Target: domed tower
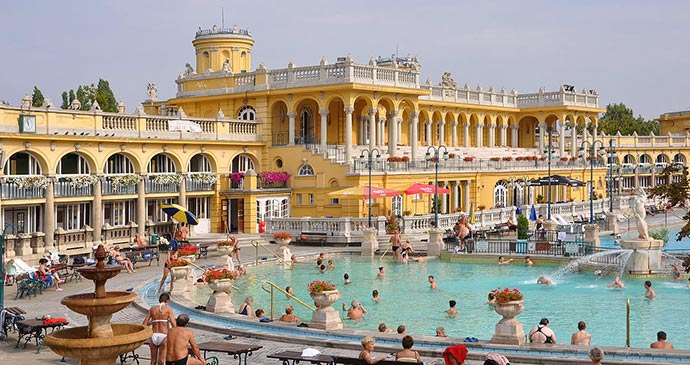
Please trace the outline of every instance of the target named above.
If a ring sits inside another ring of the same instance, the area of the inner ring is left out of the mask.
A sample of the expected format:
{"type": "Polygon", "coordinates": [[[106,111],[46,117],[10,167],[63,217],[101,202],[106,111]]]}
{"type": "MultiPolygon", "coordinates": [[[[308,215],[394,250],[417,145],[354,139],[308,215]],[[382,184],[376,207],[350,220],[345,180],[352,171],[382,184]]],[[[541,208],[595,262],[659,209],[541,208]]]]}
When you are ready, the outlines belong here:
{"type": "Polygon", "coordinates": [[[217,72],[225,69],[234,73],[247,72],[251,70],[251,52],[254,42],[248,29],[239,29],[236,25],[228,29],[220,28],[215,24],[210,30],[202,30],[200,26],[192,43],[195,48],[196,56],[196,73],[203,74],[209,69],[213,72],[217,72]]]}

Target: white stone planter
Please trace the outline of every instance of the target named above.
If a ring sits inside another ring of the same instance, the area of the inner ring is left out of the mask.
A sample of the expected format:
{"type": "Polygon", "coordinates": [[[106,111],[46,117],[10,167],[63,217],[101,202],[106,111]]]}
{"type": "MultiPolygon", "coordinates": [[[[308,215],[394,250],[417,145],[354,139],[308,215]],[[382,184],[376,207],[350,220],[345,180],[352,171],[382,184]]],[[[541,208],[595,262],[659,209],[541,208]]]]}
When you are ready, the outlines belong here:
{"type": "Polygon", "coordinates": [[[219,246],[218,245],[217,250],[221,255],[230,255],[230,254],[232,251],[232,246],[219,246]]]}
{"type": "Polygon", "coordinates": [[[343,323],[340,317],[340,312],[332,307],[333,302],[334,303],[340,298],[341,294],[338,290],[332,290],[328,291],[325,291],[313,293],[309,293],[314,302],[318,304],[319,306],[313,314],[310,327],[327,330],[343,328],[343,323]]]}
{"type": "Polygon", "coordinates": [[[279,247],[284,247],[288,246],[291,241],[291,239],[275,239],[276,243],[279,247]]]}
{"type": "Polygon", "coordinates": [[[196,258],[196,255],[190,255],[186,256],[180,256],[179,259],[184,260],[191,262],[195,262],[196,258]]]}
{"type": "Polygon", "coordinates": [[[190,283],[192,275],[192,268],[189,266],[185,266],[181,267],[174,267],[170,269],[171,274],[172,286],[171,293],[174,295],[182,295],[188,297],[190,292],[190,283]]]}
{"type": "Polygon", "coordinates": [[[504,303],[496,303],[494,306],[495,311],[503,317],[496,325],[494,334],[491,340],[492,343],[518,345],[522,345],[526,343],[526,337],[522,325],[522,324],[514,318],[524,310],[523,300],[504,303]]]}
{"type": "Polygon", "coordinates": [[[236,313],[230,295],[233,281],[230,279],[222,279],[220,280],[215,280],[208,283],[208,285],[214,292],[209,298],[206,307],[207,311],[215,313],[236,313]]]}

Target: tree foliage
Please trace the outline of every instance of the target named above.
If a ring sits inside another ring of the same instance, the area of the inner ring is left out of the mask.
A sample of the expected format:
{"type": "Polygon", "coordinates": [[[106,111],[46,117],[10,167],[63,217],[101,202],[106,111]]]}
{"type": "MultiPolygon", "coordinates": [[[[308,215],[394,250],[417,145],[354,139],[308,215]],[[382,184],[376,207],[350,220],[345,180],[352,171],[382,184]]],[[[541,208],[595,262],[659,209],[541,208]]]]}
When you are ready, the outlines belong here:
{"type": "Polygon", "coordinates": [[[69,109],[73,100],[77,99],[81,104],[81,110],[90,110],[95,102],[97,102],[103,112],[117,112],[118,110],[117,100],[107,80],[99,79],[98,84],[79,85],[76,92],[72,89],[69,90],[62,93],[62,109],[69,109]]]}
{"type": "MultiPolygon", "coordinates": [[[[666,167],[662,173],[662,176],[667,179],[668,184],[661,184],[654,187],[649,192],[652,197],[660,197],[666,199],[672,207],[678,206],[688,208],[690,201],[690,184],[688,181],[689,174],[688,167],[678,164],[671,164],[666,167]],[[682,177],[677,181],[673,182],[672,175],[680,170],[682,177]]],[[[680,241],[686,237],[690,237],[690,209],[682,218],[687,223],[680,229],[675,240],[680,241]]],[[[690,255],[685,259],[683,264],[686,272],[690,272],[690,255]]]]}
{"type": "Polygon", "coordinates": [[[38,86],[34,86],[34,87],[32,95],[32,106],[35,107],[41,107],[44,103],[44,97],[41,91],[36,87],[38,86]]]}
{"type": "Polygon", "coordinates": [[[599,130],[604,132],[609,135],[615,135],[619,132],[623,135],[632,135],[634,131],[639,135],[648,135],[651,133],[659,134],[659,125],[657,121],[646,121],[642,116],[634,117],[633,110],[622,103],[617,104],[611,104],[607,105],[607,110],[603,117],[598,121],[599,130]]]}

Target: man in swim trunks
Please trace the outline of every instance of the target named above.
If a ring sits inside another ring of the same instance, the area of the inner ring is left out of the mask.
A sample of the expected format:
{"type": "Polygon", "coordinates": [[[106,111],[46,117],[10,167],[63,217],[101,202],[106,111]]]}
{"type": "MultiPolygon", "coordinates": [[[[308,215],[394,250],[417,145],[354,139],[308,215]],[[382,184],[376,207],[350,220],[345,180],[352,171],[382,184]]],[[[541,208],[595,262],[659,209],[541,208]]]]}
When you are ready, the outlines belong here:
{"type": "Polygon", "coordinates": [[[180,314],[176,320],[176,327],[171,328],[168,333],[166,357],[165,365],[205,365],[206,362],[201,355],[199,348],[195,341],[193,332],[186,328],[190,318],[184,314],[180,314]],[[189,357],[190,352],[195,357],[189,357]]]}
{"type": "Polygon", "coordinates": [[[237,260],[238,264],[241,263],[240,256],[240,252],[241,250],[238,239],[234,235],[230,235],[230,239],[232,250],[229,256],[231,256],[234,254],[237,260]]]}
{"type": "Polygon", "coordinates": [[[166,347],[166,340],[169,329],[169,325],[175,328],[175,323],[173,311],[168,305],[170,297],[167,293],[164,293],[159,296],[159,306],[151,307],[142,323],[147,326],[151,324],[153,332],[150,343],[151,365],[163,365],[165,361],[166,347]]]}
{"type": "Polygon", "coordinates": [[[390,237],[391,248],[395,259],[397,259],[401,258],[401,254],[399,251],[401,248],[401,241],[398,230],[396,230],[391,238],[390,237]]]}
{"type": "Polygon", "coordinates": [[[556,344],[557,342],[555,334],[548,326],[549,322],[548,318],[542,318],[539,324],[531,329],[529,333],[529,338],[531,343],[546,344],[556,344]]]}

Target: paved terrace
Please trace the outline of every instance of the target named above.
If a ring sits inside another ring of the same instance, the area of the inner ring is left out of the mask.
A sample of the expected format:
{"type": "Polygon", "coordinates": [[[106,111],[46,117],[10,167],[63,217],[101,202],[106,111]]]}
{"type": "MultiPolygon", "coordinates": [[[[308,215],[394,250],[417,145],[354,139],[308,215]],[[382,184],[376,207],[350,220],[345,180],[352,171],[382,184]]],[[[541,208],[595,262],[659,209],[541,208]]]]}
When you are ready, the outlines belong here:
{"type": "MultiPolygon", "coordinates": [[[[253,333],[237,333],[240,337],[233,342],[261,345],[263,349],[257,351],[249,359],[249,364],[279,364],[278,360],[266,358],[266,355],[285,350],[300,350],[307,347],[317,348],[324,353],[342,356],[357,356],[359,349],[359,343],[345,343],[334,340],[308,339],[293,339],[296,343],[287,343],[279,336],[269,336],[253,333]]],[[[63,284],[64,292],[59,292],[49,289],[36,298],[15,300],[15,287],[6,287],[5,306],[18,306],[27,311],[27,319],[49,314],[53,317],[64,317],[70,322],[70,326],[82,326],[87,324],[86,318],[69,310],[58,303],[64,295],[93,292],[93,283],[85,280],[63,284]]],[[[0,342],[0,351],[4,363],[45,364],[59,364],[61,358],[48,348],[42,348],[38,355],[33,345],[29,344],[26,349],[15,349],[16,334],[11,334],[9,340],[0,342]]],[[[549,352],[573,351],[573,347],[567,346],[541,347],[527,347],[518,350],[519,355],[509,356],[512,364],[589,364],[581,352],[577,358],[561,359],[547,356],[549,352]],[[530,349],[545,352],[546,357],[535,358],[530,349]]],[[[108,282],[108,290],[118,291],[141,287],[143,283],[160,278],[163,267],[154,265],[150,267],[140,264],[134,274],[122,273],[108,282]]],[[[222,341],[224,336],[231,332],[236,333],[231,329],[213,329],[209,326],[199,325],[192,316],[193,329],[198,342],[215,340],[222,341]]],[[[145,314],[133,304],[124,310],[113,315],[113,322],[126,323],[141,323],[145,314]]],[[[243,260],[246,264],[255,260],[255,250],[249,243],[256,236],[241,236],[243,260]]],[[[425,364],[444,364],[437,349],[421,351],[425,364]]],[[[321,248],[291,246],[292,252],[300,256],[316,255],[321,248]]],[[[202,266],[225,263],[219,255],[212,250],[207,258],[196,262],[202,266]]],[[[480,349],[475,349],[470,353],[471,359],[465,363],[471,365],[482,364],[485,352],[480,349]]],[[[395,351],[396,347],[377,345],[377,352],[381,355],[395,351]]],[[[196,236],[193,240],[212,241],[223,238],[219,235],[196,236]]],[[[237,360],[225,355],[220,355],[221,364],[234,364],[237,360]]],[[[439,341],[433,337],[416,335],[410,330],[417,341],[439,341]]],[[[148,358],[149,352],[148,347],[142,347],[136,351],[141,356],[148,358]]],[[[606,364],[623,364],[632,362],[620,360],[610,360],[606,364]]],[[[65,359],[65,364],[78,364],[75,359],[65,359]]],[[[674,364],[679,362],[661,362],[657,361],[652,364],[674,364]]],[[[260,251],[259,257],[271,256],[265,251],[260,251]]],[[[635,349],[629,353],[646,352],[650,350],[635,349]]],[[[451,339],[448,344],[461,342],[461,339],[451,339]]],[[[685,356],[690,356],[689,351],[678,351],[685,356]]],[[[612,348],[603,348],[608,353],[614,352],[612,348]]],[[[276,245],[269,245],[271,249],[276,250],[276,245]]],[[[654,224],[664,224],[662,219],[654,224]]],[[[647,364],[647,362],[634,362],[638,364],[647,364]]],[[[490,333],[483,336],[488,339],[490,333]]],[[[143,365],[149,360],[142,360],[143,365]]],[[[530,324],[523,324],[528,328],[530,324]]]]}

